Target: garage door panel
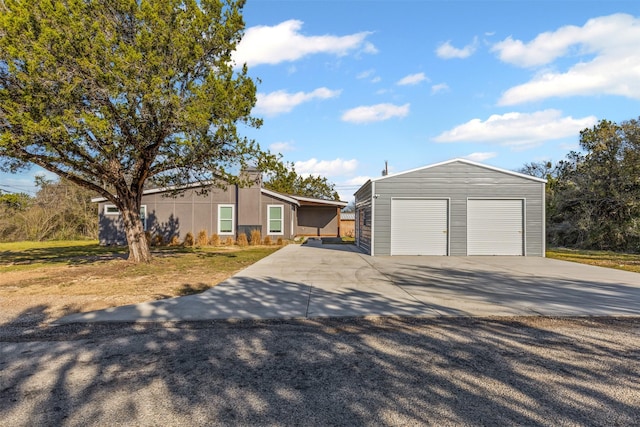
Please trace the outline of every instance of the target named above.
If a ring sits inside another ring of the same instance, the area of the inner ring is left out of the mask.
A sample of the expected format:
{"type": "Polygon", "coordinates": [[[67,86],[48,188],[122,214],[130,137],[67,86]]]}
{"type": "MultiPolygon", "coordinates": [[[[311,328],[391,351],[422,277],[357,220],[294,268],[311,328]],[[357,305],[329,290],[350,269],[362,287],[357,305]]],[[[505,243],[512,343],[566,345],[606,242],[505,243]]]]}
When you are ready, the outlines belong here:
{"type": "Polygon", "coordinates": [[[507,200],[495,199],[469,199],[467,206],[467,255],[524,255],[524,231],[523,226],[524,222],[523,209],[524,201],[520,199],[507,200]]]}
{"type": "Polygon", "coordinates": [[[391,204],[391,255],[447,255],[448,249],[448,199],[392,199],[391,204]]]}

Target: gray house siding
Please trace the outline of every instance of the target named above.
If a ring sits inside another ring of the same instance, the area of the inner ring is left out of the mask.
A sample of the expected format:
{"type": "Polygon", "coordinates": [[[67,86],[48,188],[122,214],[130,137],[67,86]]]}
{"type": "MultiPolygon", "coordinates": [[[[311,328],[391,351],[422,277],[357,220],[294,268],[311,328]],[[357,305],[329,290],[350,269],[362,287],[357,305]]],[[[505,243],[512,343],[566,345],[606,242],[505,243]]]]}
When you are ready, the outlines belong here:
{"type": "Polygon", "coordinates": [[[300,206],[298,214],[298,221],[297,234],[301,236],[337,236],[339,232],[338,208],[330,206],[326,207],[304,206],[300,206]]]}
{"type": "Polygon", "coordinates": [[[296,233],[295,230],[295,216],[294,219],[293,229],[291,226],[292,215],[295,215],[295,209],[292,209],[293,204],[273,196],[263,195],[260,202],[260,213],[262,224],[264,224],[261,231],[262,236],[265,237],[269,235],[272,239],[280,237],[285,239],[289,239],[294,237],[296,233]],[[282,206],[283,220],[283,234],[278,234],[268,233],[268,209],[270,205],[278,206],[282,206]]]}
{"type": "MultiPolygon", "coordinates": [[[[525,208],[524,231],[524,254],[531,256],[544,256],[544,182],[529,179],[515,174],[461,161],[454,161],[374,180],[375,192],[373,219],[374,226],[373,255],[391,255],[391,199],[396,198],[436,198],[449,199],[449,256],[467,256],[467,200],[475,198],[502,199],[523,199],[525,208]]],[[[365,209],[365,199],[370,193],[371,183],[368,183],[369,193],[363,188],[356,193],[356,209],[359,201],[365,209]]],[[[361,247],[371,254],[365,238],[361,247]]]]}
{"type": "MultiPolygon", "coordinates": [[[[339,208],[347,205],[343,202],[331,202],[314,199],[307,199],[303,202],[299,202],[291,196],[262,189],[258,181],[254,186],[242,188],[232,185],[225,189],[213,188],[206,194],[199,194],[196,188],[188,189],[173,198],[166,190],[149,190],[142,196],[142,205],[146,210],[146,231],[152,236],[162,236],[165,242],[169,242],[175,235],[181,242],[189,231],[196,237],[200,231],[206,231],[209,237],[216,232],[222,238],[235,237],[244,232],[249,238],[252,230],[259,230],[262,237],[291,239],[302,233],[301,224],[306,224],[313,227],[314,233],[337,236],[339,229],[339,208]],[[225,234],[219,232],[219,205],[233,206],[233,232],[225,234]],[[281,228],[281,232],[274,232],[269,225],[269,206],[281,207],[281,228]],[[301,203],[313,204],[300,206],[301,203]]],[[[100,198],[95,200],[99,203],[99,239],[101,245],[127,244],[120,215],[107,213],[104,207],[112,205],[100,198]]]]}
{"type": "MultiPolygon", "coordinates": [[[[203,229],[210,235],[218,232],[218,204],[236,204],[236,186],[230,186],[226,190],[217,188],[213,189],[205,195],[199,194],[193,189],[189,189],[180,195],[173,197],[163,193],[153,193],[143,195],[141,204],[147,208],[146,231],[152,235],[160,235],[167,243],[174,236],[182,240],[189,231],[195,236],[203,229]]],[[[100,227],[99,238],[101,244],[126,244],[121,218],[117,215],[106,215],[104,208],[109,202],[99,202],[100,227]]]]}
{"type": "Polygon", "coordinates": [[[355,212],[356,244],[366,253],[371,255],[372,243],[372,221],[373,217],[372,212],[372,183],[370,180],[360,188],[355,194],[355,212]]]}

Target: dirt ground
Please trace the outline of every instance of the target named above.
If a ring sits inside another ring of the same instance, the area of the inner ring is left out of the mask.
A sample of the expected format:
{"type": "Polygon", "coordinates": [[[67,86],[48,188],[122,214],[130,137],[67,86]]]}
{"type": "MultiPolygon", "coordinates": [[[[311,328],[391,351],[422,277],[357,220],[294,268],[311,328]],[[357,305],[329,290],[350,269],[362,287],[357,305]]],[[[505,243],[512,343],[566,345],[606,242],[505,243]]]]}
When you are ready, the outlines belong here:
{"type": "Polygon", "coordinates": [[[276,247],[253,247],[245,250],[231,249],[178,253],[166,251],[157,253],[151,264],[134,264],[125,260],[124,256],[78,257],[71,258],[68,263],[35,265],[23,264],[12,270],[7,267],[0,274],[0,325],[31,326],[42,326],[68,314],[104,309],[118,306],[198,293],[216,285],[257,260],[275,251],[276,247]]]}
{"type": "Polygon", "coordinates": [[[426,425],[628,426],[640,424],[640,318],[447,318],[433,319],[395,318],[343,319],[142,324],[92,324],[12,330],[0,327],[0,418],[10,426],[177,425],[263,425],[267,426],[426,425]]]}

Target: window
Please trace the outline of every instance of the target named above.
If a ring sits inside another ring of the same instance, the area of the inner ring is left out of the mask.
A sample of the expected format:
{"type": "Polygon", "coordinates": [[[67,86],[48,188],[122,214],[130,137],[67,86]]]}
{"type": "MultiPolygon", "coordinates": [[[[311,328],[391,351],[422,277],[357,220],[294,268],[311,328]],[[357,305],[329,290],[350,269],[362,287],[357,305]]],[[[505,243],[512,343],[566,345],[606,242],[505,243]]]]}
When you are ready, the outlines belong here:
{"type": "Polygon", "coordinates": [[[284,222],[283,213],[283,205],[268,205],[267,219],[268,225],[268,229],[267,233],[270,234],[283,235],[284,233],[283,226],[284,222]]]}
{"type": "MultiPolygon", "coordinates": [[[[147,232],[147,206],[143,204],[140,208],[140,218],[143,226],[143,230],[147,232]]],[[[119,209],[114,205],[105,205],[104,210],[104,214],[109,216],[113,216],[120,215],[119,209]]]]}
{"type": "Polygon", "coordinates": [[[120,212],[116,206],[112,205],[105,205],[104,210],[105,215],[120,215],[120,212]]]}
{"type": "Polygon", "coordinates": [[[140,218],[143,226],[143,230],[146,231],[147,231],[147,209],[146,205],[142,205],[140,208],[140,218]]]}
{"type": "Polygon", "coordinates": [[[234,205],[218,205],[218,235],[234,235],[234,205]]]}

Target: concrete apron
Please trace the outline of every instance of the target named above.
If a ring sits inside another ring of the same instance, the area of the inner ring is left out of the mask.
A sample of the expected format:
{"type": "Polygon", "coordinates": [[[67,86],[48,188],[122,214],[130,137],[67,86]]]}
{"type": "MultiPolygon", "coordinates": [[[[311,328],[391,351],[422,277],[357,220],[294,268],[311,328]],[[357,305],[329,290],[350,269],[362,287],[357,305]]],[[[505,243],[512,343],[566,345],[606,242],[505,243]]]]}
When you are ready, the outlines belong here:
{"type": "Polygon", "coordinates": [[[290,245],[261,260],[211,289],[200,294],[108,309],[94,312],[74,314],[58,320],[59,324],[81,322],[180,321],[222,319],[249,319],[372,316],[490,316],[515,315],[640,315],[640,275],[631,273],[540,258],[508,257],[372,257],[361,254],[353,245],[322,245],[319,240],[311,240],[305,245],[290,245]]]}

